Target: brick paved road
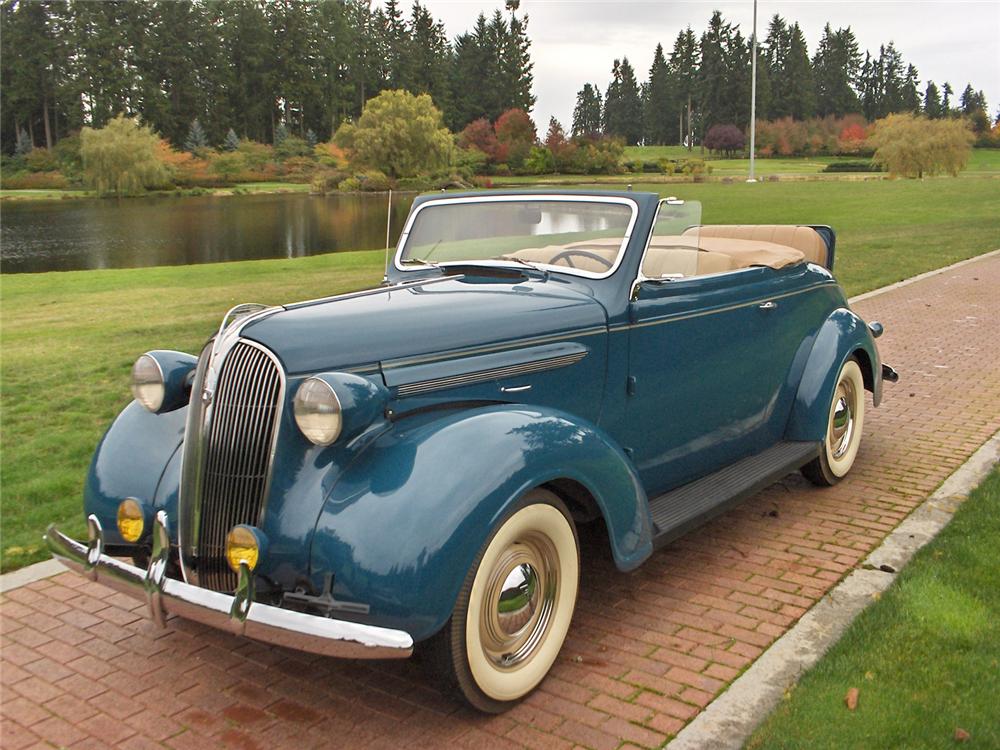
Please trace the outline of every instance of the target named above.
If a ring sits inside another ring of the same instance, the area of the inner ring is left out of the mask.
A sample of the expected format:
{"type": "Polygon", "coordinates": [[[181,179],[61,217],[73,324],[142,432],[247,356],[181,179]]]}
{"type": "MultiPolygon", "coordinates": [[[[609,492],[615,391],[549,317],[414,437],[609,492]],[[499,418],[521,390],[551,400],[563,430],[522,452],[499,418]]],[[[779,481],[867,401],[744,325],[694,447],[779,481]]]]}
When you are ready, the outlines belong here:
{"type": "Polygon", "coordinates": [[[161,632],[142,618],[143,606],[68,572],[9,592],[2,601],[2,747],[44,746],[150,748],[247,748],[500,746],[616,748],[623,745],[658,746],[681,728],[850,569],[1000,426],[1000,257],[995,256],[861,302],[856,307],[863,316],[883,320],[888,330],[879,343],[885,359],[899,368],[903,381],[886,387],[884,406],[870,413],[860,457],[849,479],[832,489],[818,490],[794,475],[661,552],[632,574],[618,574],[603,550],[587,553],[578,611],[561,658],[542,687],[520,706],[501,717],[480,717],[438,691],[418,662],[345,663],[262,646],[175,619],[161,632]]]}

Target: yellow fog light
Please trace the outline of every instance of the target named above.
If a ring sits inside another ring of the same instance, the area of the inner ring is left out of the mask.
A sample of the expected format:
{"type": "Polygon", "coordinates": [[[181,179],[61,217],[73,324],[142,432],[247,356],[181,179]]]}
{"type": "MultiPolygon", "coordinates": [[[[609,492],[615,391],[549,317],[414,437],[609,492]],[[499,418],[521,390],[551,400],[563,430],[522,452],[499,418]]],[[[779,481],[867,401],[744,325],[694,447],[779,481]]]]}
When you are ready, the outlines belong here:
{"type": "Polygon", "coordinates": [[[117,526],[121,535],[125,541],[133,543],[138,542],[143,536],[146,524],[145,514],[142,507],[135,498],[127,498],[119,504],[117,512],[117,526]]]}
{"type": "Polygon", "coordinates": [[[233,528],[228,534],[226,544],[226,558],[229,565],[234,572],[239,572],[241,563],[245,562],[251,571],[255,569],[262,554],[262,534],[252,527],[240,525],[233,528]]]}

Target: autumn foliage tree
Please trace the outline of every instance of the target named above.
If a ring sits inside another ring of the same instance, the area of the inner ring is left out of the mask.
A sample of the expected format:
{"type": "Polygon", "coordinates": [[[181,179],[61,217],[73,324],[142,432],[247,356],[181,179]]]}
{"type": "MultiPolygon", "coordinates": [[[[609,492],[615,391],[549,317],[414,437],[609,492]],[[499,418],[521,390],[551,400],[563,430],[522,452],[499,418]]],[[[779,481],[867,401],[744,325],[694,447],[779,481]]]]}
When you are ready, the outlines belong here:
{"type": "Polygon", "coordinates": [[[704,145],[711,150],[725,153],[730,156],[735,152],[743,150],[745,140],[743,132],[733,124],[720,124],[711,126],[704,139],[704,145]]]}
{"type": "Polygon", "coordinates": [[[536,140],[536,130],[533,122],[524,110],[513,108],[501,114],[496,121],[494,128],[497,140],[507,149],[507,161],[511,167],[519,167],[523,164],[536,140]]]}
{"type": "Polygon", "coordinates": [[[81,134],[80,156],[82,160],[84,181],[101,195],[115,194],[119,196],[134,195],[146,189],[165,185],[169,179],[167,169],[158,157],[159,138],[150,127],[141,125],[133,119],[120,114],[101,129],[83,128],[81,134]]]}
{"type": "Polygon", "coordinates": [[[931,120],[921,116],[909,114],[892,114],[876,122],[868,143],[876,148],[873,161],[894,176],[915,177],[945,173],[955,176],[965,167],[969,158],[974,137],[967,122],[960,119],[947,119],[931,120]]]}
{"type": "Polygon", "coordinates": [[[473,148],[479,150],[485,155],[488,162],[494,164],[504,163],[507,159],[507,147],[499,142],[492,124],[486,118],[480,118],[468,124],[458,136],[458,144],[460,148],[466,149],[473,148]]]}

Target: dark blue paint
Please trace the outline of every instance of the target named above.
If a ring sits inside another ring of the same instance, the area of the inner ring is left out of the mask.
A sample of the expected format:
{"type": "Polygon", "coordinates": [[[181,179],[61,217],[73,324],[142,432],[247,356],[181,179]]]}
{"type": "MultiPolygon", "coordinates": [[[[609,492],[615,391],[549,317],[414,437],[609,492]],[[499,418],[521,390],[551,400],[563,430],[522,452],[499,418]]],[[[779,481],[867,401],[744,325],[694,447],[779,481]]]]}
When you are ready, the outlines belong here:
{"type": "MultiPolygon", "coordinates": [[[[822,440],[836,375],[845,358],[860,352],[877,402],[881,387],[880,363],[869,328],[852,312],[828,270],[812,265],[748,269],[737,273],[640,286],[632,299],[633,284],[657,205],[654,194],[617,193],[637,202],[638,219],[619,271],[602,281],[561,274],[440,278],[439,271],[390,272],[391,281],[426,281],[407,287],[292,306],[248,325],[242,334],[272,349],[289,372],[262,529],[269,546],[257,574],[282,590],[302,586],[318,594],[328,573],[334,576],[333,597],[371,607],[359,621],[407,630],[417,641],[430,636],[450,615],[458,589],[482,544],[524,491],[557,479],[571,479],[588,490],[605,521],[614,560],[623,571],[636,567],[652,552],[647,498],[782,440],[822,440]],[[344,436],[329,447],[314,446],[296,428],[292,405],[296,388],[312,373],[331,383],[344,407],[344,436]],[[503,377],[401,398],[400,386],[529,362],[554,352],[586,354],[575,364],[527,375],[503,377]],[[774,300],[778,307],[763,311],[758,304],[774,300]],[[634,395],[625,387],[634,377],[634,395]]],[[[133,402],[115,421],[97,449],[85,490],[85,509],[98,515],[112,543],[120,542],[114,520],[120,499],[131,495],[176,518],[185,407],[155,416],[133,402]]],[[[190,361],[179,356],[178,372],[190,361]]]]}

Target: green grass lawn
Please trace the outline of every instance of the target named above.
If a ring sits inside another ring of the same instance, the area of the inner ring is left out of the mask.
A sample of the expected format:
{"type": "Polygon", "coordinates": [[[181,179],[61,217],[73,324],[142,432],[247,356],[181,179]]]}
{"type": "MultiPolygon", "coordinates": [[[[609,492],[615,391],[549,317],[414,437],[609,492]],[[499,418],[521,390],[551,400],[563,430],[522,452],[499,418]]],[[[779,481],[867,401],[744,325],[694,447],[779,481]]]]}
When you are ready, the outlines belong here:
{"type": "Polygon", "coordinates": [[[957,747],[1000,748],[1000,560],[1000,469],[996,471],[972,494],[937,538],[920,551],[878,603],[863,612],[834,647],[801,681],[747,743],[748,750],[902,748],[916,750],[957,747]],[[857,709],[847,710],[843,699],[851,686],[860,689],[857,709]],[[956,743],[955,728],[964,729],[970,736],[968,743],[956,743]]]}
{"type": "MultiPolygon", "coordinates": [[[[129,368],[144,350],[159,348],[196,352],[230,306],[240,302],[282,303],[351,290],[377,283],[383,271],[381,250],[293,259],[161,268],[5,275],[0,286],[0,330],[3,336],[0,363],[0,405],[3,427],[0,437],[0,516],[3,536],[1,565],[5,571],[44,558],[39,537],[49,521],[57,521],[82,534],[81,489],[92,451],[112,418],[129,400],[129,368]]],[[[837,275],[851,295],[1000,247],[1000,224],[995,209],[1000,180],[968,178],[917,181],[762,183],[757,185],[713,183],[649,187],[704,202],[704,220],[709,223],[830,223],[838,232],[837,275]]]]}

